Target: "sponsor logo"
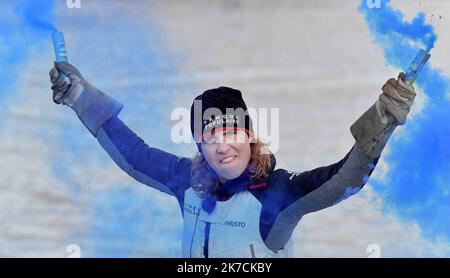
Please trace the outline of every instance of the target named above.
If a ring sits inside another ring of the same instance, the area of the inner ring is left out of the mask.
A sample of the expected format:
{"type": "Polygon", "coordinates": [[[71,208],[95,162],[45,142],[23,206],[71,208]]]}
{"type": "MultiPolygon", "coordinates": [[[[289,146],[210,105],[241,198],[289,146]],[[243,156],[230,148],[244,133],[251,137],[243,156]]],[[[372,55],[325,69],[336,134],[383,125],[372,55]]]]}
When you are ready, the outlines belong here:
{"type": "Polygon", "coordinates": [[[235,227],[243,228],[247,225],[245,224],[247,223],[238,221],[227,220],[224,224],[224,226],[228,226],[235,227]]]}
{"type": "Polygon", "coordinates": [[[196,205],[192,205],[190,204],[184,203],[184,212],[187,213],[198,216],[200,212],[201,208],[199,207],[194,206],[196,205]]]}

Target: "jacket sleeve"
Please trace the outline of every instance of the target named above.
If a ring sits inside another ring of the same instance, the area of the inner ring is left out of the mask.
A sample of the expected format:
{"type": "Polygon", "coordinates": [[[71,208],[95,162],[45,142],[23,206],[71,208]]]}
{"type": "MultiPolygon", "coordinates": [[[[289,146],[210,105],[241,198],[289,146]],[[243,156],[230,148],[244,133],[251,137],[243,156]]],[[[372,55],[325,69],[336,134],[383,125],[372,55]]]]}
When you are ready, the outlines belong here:
{"type": "Polygon", "coordinates": [[[132,131],[117,117],[112,117],[101,126],[96,135],[98,141],[103,148],[119,167],[136,180],[142,183],[161,191],[177,197],[178,199],[182,198],[185,190],[189,187],[190,171],[192,163],[191,159],[176,156],[156,148],[149,147],[145,142],[132,131]]]}
{"type": "Polygon", "coordinates": [[[378,161],[378,159],[368,157],[361,149],[357,142],[350,151],[343,159],[336,163],[325,167],[321,167],[310,171],[291,175],[287,182],[287,193],[292,201],[286,204],[285,213],[294,221],[305,214],[323,209],[338,203],[343,200],[356,193],[364,186],[378,161]]]}
{"type": "Polygon", "coordinates": [[[352,134],[356,140],[355,144],[347,155],[337,163],[302,173],[292,173],[282,169],[275,172],[271,181],[273,194],[263,203],[263,214],[261,218],[261,226],[266,228],[261,230],[266,231],[264,235],[266,244],[270,249],[275,251],[281,249],[286,244],[299,221],[305,214],[323,209],[338,203],[359,191],[367,181],[375,167],[384,148],[397,125],[394,119],[384,108],[380,101],[376,101],[350,128],[352,134]]]}
{"type": "Polygon", "coordinates": [[[323,209],[338,203],[343,200],[356,193],[364,186],[378,161],[378,158],[372,158],[365,154],[357,142],[348,153],[341,161],[330,165],[314,169],[310,171],[299,173],[290,172],[282,169],[277,170],[275,174],[275,180],[270,183],[273,191],[269,198],[265,202],[265,210],[275,214],[267,217],[273,219],[267,234],[265,241],[266,245],[272,250],[276,251],[283,247],[291,236],[298,222],[305,214],[323,209]]]}
{"type": "Polygon", "coordinates": [[[95,136],[102,147],[121,169],[136,180],[163,192],[176,196],[181,205],[185,189],[189,187],[190,171],[192,162],[191,159],[179,157],[155,148],[150,147],[121,121],[118,116],[123,107],[122,104],[111,97],[97,90],[92,90],[81,95],[72,107],[85,127],[95,136]]]}

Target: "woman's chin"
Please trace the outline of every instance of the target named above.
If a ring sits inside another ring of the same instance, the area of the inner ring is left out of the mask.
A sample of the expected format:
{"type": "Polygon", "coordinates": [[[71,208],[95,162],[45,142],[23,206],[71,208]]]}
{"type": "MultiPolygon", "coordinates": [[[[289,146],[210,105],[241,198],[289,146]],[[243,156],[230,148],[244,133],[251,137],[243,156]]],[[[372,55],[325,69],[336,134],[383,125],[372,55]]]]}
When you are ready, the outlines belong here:
{"type": "Polygon", "coordinates": [[[232,180],[237,178],[244,172],[242,171],[239,172],[235,171],[228,171],[230,172],[225,172],[220,175],[221,177],[221,179],[230,180],[232,180]]]}

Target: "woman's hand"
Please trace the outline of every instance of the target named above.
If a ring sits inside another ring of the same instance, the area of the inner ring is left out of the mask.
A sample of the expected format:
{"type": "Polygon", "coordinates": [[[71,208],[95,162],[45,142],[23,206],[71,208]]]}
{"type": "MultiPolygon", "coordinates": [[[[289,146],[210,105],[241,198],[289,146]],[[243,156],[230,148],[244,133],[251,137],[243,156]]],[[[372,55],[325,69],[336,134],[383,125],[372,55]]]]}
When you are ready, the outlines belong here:
{"type": "Polygon", "coordinates": [[[379,99],[388,114],[395,118],[397,124],[401,125],[405,123],[407,116],[414,101],[416,94],[413,86],[407,82],[403,80],[404,76],[404,73],[400,73],[398,79],[391,78],[386,82],[382,88],[383,93],[379,97],[379,99]]]}
{"type": "Polygon", "coordinates": [[[80,72],[72,65],[66,62],[55,62],[55,66],[49,71],[50,79],[52,85],[51,89],[53,90],[53,101],[58,104],[65,104],[71,107],[81,94],[86,87],[88,83],[84,79],[80,72]],[[62,73],[69,78],[70,82],[69,83],[65,77],[59,73],[62,73]]]}
{"type": "Polygon", "coordinates": [[[374,158],[379,157],[393,131],[397,125],[401,125],[405,123],[406,119],[416,95],[413,86],[403,80],[404,73],[400,73],[397,80],[393,78],[388,80],[384,85],[378,100],[352,125],[350,129],[353,136],[358,144],[367,155],[374,158]]]}
{"type": "Polygon", "coordinates": [[[79,71],[73,66],[66,62],[55,62],[55,67],[50,70],[50,79],[52,83],[53,97],[53,101],[58,104],[62,103],[72,108],[77,114],[80,119],[93,135],[95,136],[103,123],[112,117],[117,115],[123,107],[123,105],[102,92],[85,80],[79,71]],[[69,83],[61,73],[70,78],[69,83]]]}

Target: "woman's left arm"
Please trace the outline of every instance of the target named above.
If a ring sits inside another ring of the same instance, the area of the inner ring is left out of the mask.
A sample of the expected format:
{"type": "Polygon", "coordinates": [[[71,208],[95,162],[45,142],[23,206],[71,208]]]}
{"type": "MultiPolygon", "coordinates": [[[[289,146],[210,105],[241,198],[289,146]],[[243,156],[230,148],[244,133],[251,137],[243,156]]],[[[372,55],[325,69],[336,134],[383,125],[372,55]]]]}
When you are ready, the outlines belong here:
{"type": "Polygon", "coordinates": [[[274,172],[274,184],[272,197],[270,202],[266,202],[266,211],[276,211],[276,215],[272,215],[270,228],[267,232],[266,244],[274,249],[281,246],[290,236],[298,222],[305,214],[323,209],[338,203],[356,193],[364,186],[375,167],[382,152],[395,127],[404,123],[409,112],[415,96],[414,88],[409,84],[402,81],[402,73],[397,80],[391,78],[382,88],[383,92],[375,103],[351,126],[350,130],[356,141],[349,153],[340,161],[331,165],[300,173],[294,173],[281,169],[274,172]]]}
{"type": "Polygon", "coordinates": [[[291,179],[289,187],[303,186],[304,195],[291,208],[287,208],[291,214],[295,212],[297,216],[322,209],[337,203],[359,191],[367,181],[375,166],[389,138],[396,127],[405,123],[408,114],[416,94],[412,85],[403,81],[403,74],[400,74],[398,79],[389,79],[382,88],[382,93],[374,105],[370,108],[351,126],[350,130],[356,141],[353,147],[344,159],[335,164],[300,174],[297,178],[291,179]]]}

